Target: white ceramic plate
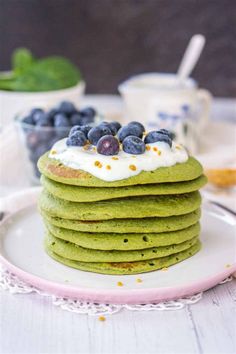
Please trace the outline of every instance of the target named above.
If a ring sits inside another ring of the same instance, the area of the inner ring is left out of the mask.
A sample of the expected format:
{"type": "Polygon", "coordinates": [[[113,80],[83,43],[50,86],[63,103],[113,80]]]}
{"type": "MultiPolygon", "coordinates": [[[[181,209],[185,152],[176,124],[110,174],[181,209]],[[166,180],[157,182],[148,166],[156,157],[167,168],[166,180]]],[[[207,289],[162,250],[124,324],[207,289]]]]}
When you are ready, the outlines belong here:
{"type": "Polygon", "coordinates": [[[139,275],[125,276],[112,276],[96,274],[73,269],[56,262],[46,255],[43,248],[43,224],[36,207],[36,202],[38,191],[33,192],[33,199],[31,190],[31,201],[28,207],[20,210],[27,197],[27,191],[15,197],[11,197],[11,205],[15,205],[15,211],[3,220],[0,225],[0,261],[12,272],[22,279],[39,288],[57,295],[71,297],[98,302],[125,303],[145,303],[154,302],[181,297],[185,295],[190,295],[207,289],[217,284],[236,270],[236,236],[235,232],[236,218],[216,207],[207,204],[203,206],[202,229],[201,238],[203,245],[201,251],[191,258],[171,267],[166,271],[161,270],[139,275]],[[118,281],[123,282],[123,287],[116,286],[118,281]],[[138,283],[136,278],[141,278],[142,282],[138,283]]]}

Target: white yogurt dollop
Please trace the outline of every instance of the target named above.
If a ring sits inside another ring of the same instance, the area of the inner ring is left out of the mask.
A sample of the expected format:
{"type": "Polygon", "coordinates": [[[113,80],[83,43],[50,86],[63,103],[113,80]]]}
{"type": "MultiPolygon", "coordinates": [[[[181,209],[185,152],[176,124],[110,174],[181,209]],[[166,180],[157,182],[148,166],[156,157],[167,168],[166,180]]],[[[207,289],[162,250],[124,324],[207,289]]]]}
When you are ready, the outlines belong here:
{"type": "Polygon", "coordinates": [[[137,175],[142,171],[152,171],[160,167],[167,167],[175,165],[177,163],[185,163],[188,159],[188,155],[185,149],[181,146],[173,142],[171,149],[167,143],[159,142],[147,144],[145,153],[140,155],[133,155],[120,151],[118,155],[112,156],[105,156],[97,153],[95,147],[91,146],[87,149],[87,147],[68,147],[66,144],[66,138],[55,143],[49,154],[50,158],[58,160],[64,165],[73,169],[81,169],[104,181],[113,181],[125,179],[137,175]]]}

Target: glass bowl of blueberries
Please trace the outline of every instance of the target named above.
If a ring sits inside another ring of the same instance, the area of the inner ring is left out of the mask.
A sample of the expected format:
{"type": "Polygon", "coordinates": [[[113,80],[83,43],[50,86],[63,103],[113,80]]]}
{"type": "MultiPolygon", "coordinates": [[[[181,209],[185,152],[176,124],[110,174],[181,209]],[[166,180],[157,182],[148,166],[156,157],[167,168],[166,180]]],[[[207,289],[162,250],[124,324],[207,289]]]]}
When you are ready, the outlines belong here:
{"type": "Polygon", "coordinates": [[[93,107],[86,107],[82,109],[77,109],[73,103],[68,101],[62,101],[55,107],[49,109],[37,108],[33,108],[30,112],[18,114],[15,119],[15,124],[18,131],[24,154],[27,170],[30,175],[30,180],[35,184],[39,184],[40,173],[37,167],[37,162],[40,156],[52,148],[56,141],[60,140],[67,137],[70,131],[73,126],[80,126],[85,130],[100,122],[101,118],[93,107]]]}

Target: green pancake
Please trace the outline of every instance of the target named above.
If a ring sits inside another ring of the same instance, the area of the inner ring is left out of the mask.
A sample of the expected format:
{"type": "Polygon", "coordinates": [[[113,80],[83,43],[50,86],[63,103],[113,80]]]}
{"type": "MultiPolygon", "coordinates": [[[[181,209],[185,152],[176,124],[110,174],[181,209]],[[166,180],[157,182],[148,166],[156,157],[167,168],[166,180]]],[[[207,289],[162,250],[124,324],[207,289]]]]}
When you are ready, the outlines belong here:
{"type": "Polygon", "coordinates": [[[41,173],[52,180],[71,185],[90,187],[117,187],[133,185],[175,182],[179,182],[193,180],[201,176],[203,172],[202,166],[197,160],[192,157],[188,158],[187,162],[183,163],[178,163],[170,167],[160,167],[153,171],[144,171],[132,177],[111,182],[104,181],[82,170],[78,170],[67,167],[55,159],[49,158],[47,153],[40,157],[38,163],[38,167],[41,173]]]}
{"type": "Polygon", "coordinates": [[[153,271],[159,269],[165,268],[180,262],[192,256],[200,250],[201,244],[199,239],[194,245],[187,249],[178,253],[174,254],[168,256],[145,261],[127,262],[109,262],[94,262],[90,263],[86,262],[80,262],[67,259],[58,255],[45,245],[45,248],[49,256],[53,258],[59,262],[71,267],[75,268],[80,270],[93,272],[98,273],[114,275],[121,275],[136,274],[153,271]]]}
{"type": "Polygon", "coordinates": [[[52,225],[46,221],[46,226],[49,233],[56,237],[66,241],[68,241],[84,248],[99,250],[118,250],[125,251],[130,250],[145,249],[155,247],[167,246],[184,242],[200,234],[200,226],[199,222],[193,225],[181,230],[169,232],[155,233],[151,233],[147,234],[143,233],[138,234],[132,233],[125,233],[121,234],[111,233],[97,233],[81,232],[57,227],[52,225]]]}
{"type": "Polygon", "coordinates": [[[79,246],[69,242],[60,239],[55,237],[47,231],[46,235],[45,240],[47,248],[64,258],[84,262],[131,262],[151,259],[168,256],[172,254],[180,252],[189,248],[197,242],[198,236],[179,244],[145,249],[141,250],[131,250],[127,251],[113,250],[97,250],[85,248],[79,246]]]}
{"type": "Polygon", "coordinates": [[[50,194],[44,189],[40,196],[39,203],[40,208],[48,214],[52,216],[60,217],[66,219],[91,220],[107,220],[112,219],[156,217],[163,217],[186,214],[198,209],[201,203],[201,198],[200,193],[196,191],[190,193],[177,195],[155,196],[149,196],[115,199],[106,201],[102,201],[90,203],[80,203],[67,201],[57,198],[50,194]]]}
{"type": "Polygon", "coordinates": [[[193,180],[181,182],[152,184],[110,188],[104,187],[106,188],[100,187],[101,188],[92,187],[94,188],[76,186],[68,185],[56,182],[44,176],[41,177],[41,182],[44,188],[51,194],[61,199],[77,202],[89,202],[112,199],[117,198],[122,198],[132,196],[162,195],[177,194],[182,194],[197,191],[207,183],[207,178],[203,175],[193,180]]]}
{"type": "Polygon", "coordinates": [[[58,227],[72,230],[84,232],[107,233],[117,233],[121,234],[126,233],[156,233],[180,230],[188,227],[196,223],[200,219],[201,215],[200,209],[198,209],[193,212],[183,215],[167,217],[148,218],[136,219],[117,219],[101,221],[89,221],[73,220],[65,219],[57,217],[53,217],[48,214],[41,209],[41,213],[44,219],[51,224],[58,227]]]}

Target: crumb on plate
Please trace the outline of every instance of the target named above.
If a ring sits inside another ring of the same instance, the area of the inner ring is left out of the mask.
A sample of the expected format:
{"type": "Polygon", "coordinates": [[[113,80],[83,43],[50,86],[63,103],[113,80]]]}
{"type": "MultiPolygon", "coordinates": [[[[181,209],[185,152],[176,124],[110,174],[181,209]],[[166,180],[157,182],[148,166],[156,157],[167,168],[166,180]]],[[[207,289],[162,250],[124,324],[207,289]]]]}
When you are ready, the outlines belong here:
{"type": "Polygon", "coordinates": [[[117,287],[118,286],[122,287],[123,285],[124,284],[120,281],[118,281],[117,283],[117,287]]]}
{"type": "Polygon", "coordinates": [[[99,321],[103,322],[107,320],[106,319],[104,316],[99,316],[98,320],[99,318],[99,321]]]}

